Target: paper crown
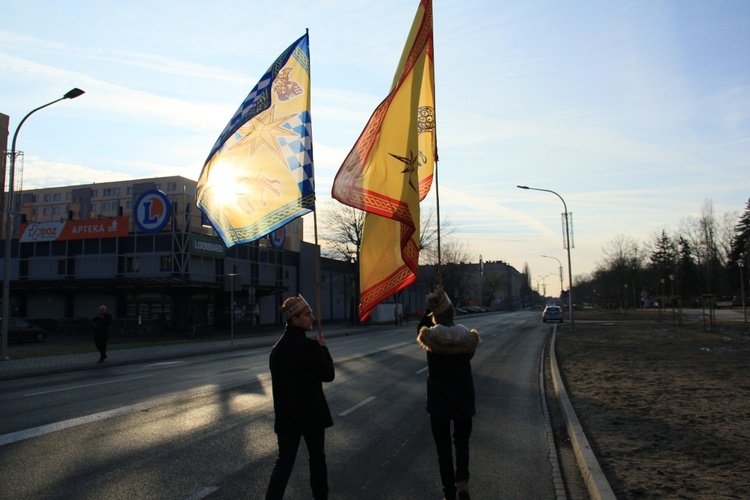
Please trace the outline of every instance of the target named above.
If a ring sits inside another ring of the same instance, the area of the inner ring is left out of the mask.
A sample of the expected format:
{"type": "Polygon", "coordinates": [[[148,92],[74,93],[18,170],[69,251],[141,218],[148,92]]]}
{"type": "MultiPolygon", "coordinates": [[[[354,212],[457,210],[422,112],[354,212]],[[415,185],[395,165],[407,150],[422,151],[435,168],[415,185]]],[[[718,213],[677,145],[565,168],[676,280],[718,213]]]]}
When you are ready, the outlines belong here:
{"type": "Polygon", "coordinates": [[[309,304],[308,304],[304,298],[300,295],[301,296],[291,297],[286,299],[280,308],[285,319],[288,322],[291,318],[300,313],[306,308],[310,308],[309,304]]]}
{"type": "Polygon", "coordinates": [[[444,291],[442,286],[439,284],[434,293],[427,294],[427,304],[432,314],[437,315],[441,314],[447,310],[452,304],[448,296],[444,291]]]}

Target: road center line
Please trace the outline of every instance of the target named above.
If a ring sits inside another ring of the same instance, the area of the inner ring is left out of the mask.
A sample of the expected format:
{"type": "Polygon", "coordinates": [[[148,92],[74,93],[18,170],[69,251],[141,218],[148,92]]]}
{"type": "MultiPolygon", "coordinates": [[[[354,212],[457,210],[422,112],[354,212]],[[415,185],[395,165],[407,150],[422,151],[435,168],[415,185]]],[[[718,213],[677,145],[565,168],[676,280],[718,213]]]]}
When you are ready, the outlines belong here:
{"type": "Polygon", "coordinates": [[[24,396],[28,397],[52,393],[91,387],[96,386],[108,384],[117,383],[124,381],[141,379],[151,377],[151,374],[144,375],[124,378],[120,378],[112,380],[67,387],[63,388],[52,389],[30,393],[25,394],[24,396]]]}
{"type": "Polygon", "coordinates": [[[342,417],[347,415],[353,412],[359,408],[367,404],[373,400],[377,398],[373,396],[372,396],[351,407],[348,409],[338,414],[338,416],[342,417]]]}

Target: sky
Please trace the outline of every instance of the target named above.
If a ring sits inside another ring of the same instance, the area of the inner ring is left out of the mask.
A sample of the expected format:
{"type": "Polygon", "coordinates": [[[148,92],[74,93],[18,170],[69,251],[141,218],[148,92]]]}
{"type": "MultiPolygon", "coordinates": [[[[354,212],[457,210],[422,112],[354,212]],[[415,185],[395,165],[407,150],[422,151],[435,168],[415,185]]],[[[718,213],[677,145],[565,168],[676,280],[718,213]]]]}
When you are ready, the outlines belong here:
{"type": "MultiPolygon", "coordinates": [[[[559,260],[564,266],[566,287],[568,278],[561,220],[564,205],[554,193],[517,189],[518,184],[556,192],[572,214],[572,275],[590,274],[603,260],[603,246],[622,235],[645,244],[663,230],[673,233],[686,218],[699,216],[708,201],[717,215],[744,211],[750,195],[750,2],[743,0],[602,1],[433,0],[440,211],[451,238],[465,242],[472,261],[505,261],[522,272],[527,264],[535,285],[559,283],[559,260]]],[[[126,3],[86,0],[0,0],[0,113],[9,115],[11,138],[23,115],[77,87],[87,92],[76,100],[65,100],[33,115],[19,133],[17,149],[24,152],[23,189],[178,175],[197,180],[210,149],[240,103],[280,53],[309,29],[312,82],[312,115],[317,203],[328,203],[333,178],[377,105],[387,95],[418,4],[417,0],[350,1],[346,0],[266,1],[132,0],[126,3]]],[[[313,237],[312,217],[305,216],[306,240],[313,237]]],[[[434,187],[422,206],[435,204],[434,187]]]]}

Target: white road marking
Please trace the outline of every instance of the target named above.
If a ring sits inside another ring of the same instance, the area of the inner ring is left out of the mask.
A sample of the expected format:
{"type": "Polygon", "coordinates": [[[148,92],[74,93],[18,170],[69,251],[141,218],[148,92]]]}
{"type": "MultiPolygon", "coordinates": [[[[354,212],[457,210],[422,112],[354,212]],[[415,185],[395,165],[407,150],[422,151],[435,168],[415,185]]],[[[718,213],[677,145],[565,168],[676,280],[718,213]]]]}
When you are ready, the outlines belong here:
{"type": "Polygon", "coordinates": [[[426,365],[425,367],[415,372],[415,374],[420,374],[426,371],[428,368],[426,365]]]}
{"type": "Polygon", "coordinates": [[[103,381],[99,382],[67,387],[34,392],[25,394],[24,396],[28,397],[52,393],[91,387],[96,386],[117,383],[124,381],[141,379],[153,376],[149,374],[139,376],[123,378],[119,378],[107,381],[103,381]]]}
{"type": "Polygon", "coordinates": [[[162,366],[173,365],[184,364],[184,361],[163,361],[165,362],[160,362],[152,363],[145,366],[147,367],[153,367],[162,366]]]}
{"type": "MultiPolygon", "coordinates": [[[[192,390],[184,391],[157,399],[76,418],[1,435],[0,436],[0,447],[9,444],[82,425],[146,410],[163,405],[216,393],[236,387],[246,386],[248,382],[237,382],[216,387],[209,387],[192,390]]],[[[257,379],[263,380],[264,376],[257,379]]]]}
{"type": "Polygon", "coordinates": [[[137,405],[129,406],[63,421],[2,435],[0,435],[0,446],[2,446],[27,439],[89,423],[131,413],[138,410],[153,407],[153,403],[143,403],[137,405]]]}
{"type": "Polygon", "coordinates": [[[347,415],[351,413],[375,399],[376,399],[376,397],[372,396],[351,407],[348,409],[338,414],[338,416],[342,417],[347,415]]]}
{"type": "Polygon", "coordinates": [[[185,500],[200,500],[206,497],[219,489],[217,486],[207,486],[202,489],[189,497],[185,500]]]}

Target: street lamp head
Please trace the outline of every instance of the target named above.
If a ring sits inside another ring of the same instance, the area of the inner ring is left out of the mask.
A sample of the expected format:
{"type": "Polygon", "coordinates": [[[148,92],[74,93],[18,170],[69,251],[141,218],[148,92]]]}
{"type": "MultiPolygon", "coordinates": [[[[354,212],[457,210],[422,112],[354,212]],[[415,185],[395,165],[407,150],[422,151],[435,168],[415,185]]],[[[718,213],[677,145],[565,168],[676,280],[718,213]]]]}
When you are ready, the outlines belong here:
{"type": "Polygon", "coordinates": [[[530,188],[527,186],[517,185],[517,188],[524,189],[528,190],[530,188]]]}
{"type": "Polygon", "coordinates": [[[73,89],[69,91],[65,94],[63,98],[66,99],[73,99],[78,97],[85,93],[84,91],[78,88],[73,88],[73,89]]]}

